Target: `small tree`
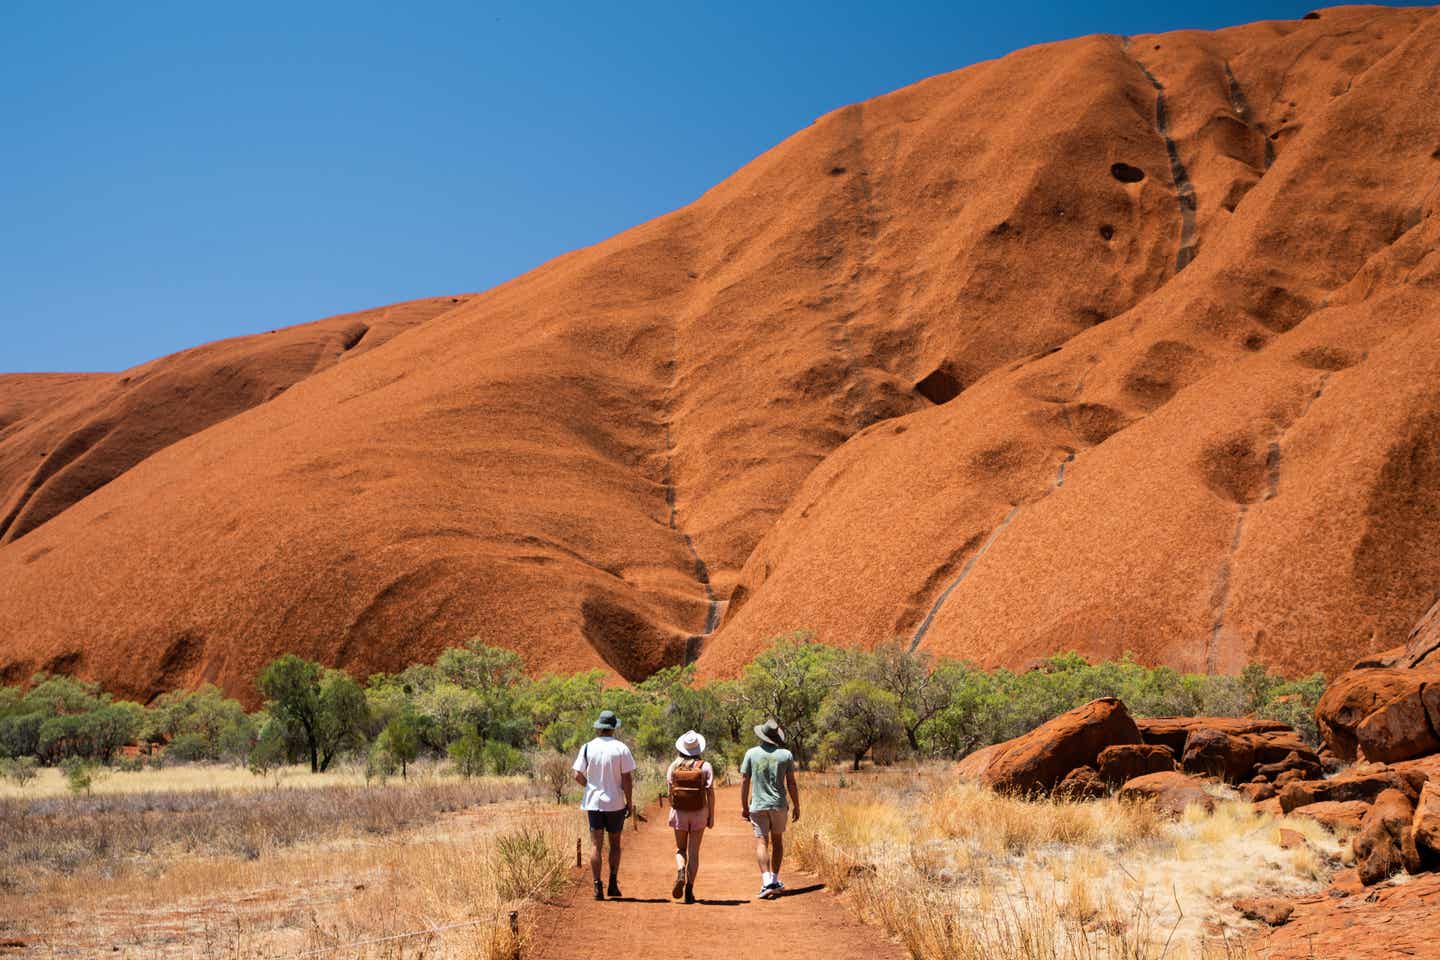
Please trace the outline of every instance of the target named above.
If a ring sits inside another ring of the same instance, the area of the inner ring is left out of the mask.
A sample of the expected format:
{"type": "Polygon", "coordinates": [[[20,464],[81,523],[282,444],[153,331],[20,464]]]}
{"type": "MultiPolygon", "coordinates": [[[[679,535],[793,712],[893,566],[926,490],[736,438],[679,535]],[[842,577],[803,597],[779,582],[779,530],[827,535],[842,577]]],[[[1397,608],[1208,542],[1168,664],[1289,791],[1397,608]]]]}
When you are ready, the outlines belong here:
{"type": "Polygon", "coordinates": [[[403,779],[408,779],[408,765],[418,757],[421,739],[421,722],[413,712],[405,711],[392,718],[382,731],[376,742],[376,749],[389,756],[399,767],[403,779]]]}
{"type": "Polygon", "coordinates": [[[320,771],[320,665],[291,654],[286,654],[267,665],[257,680],[257,688],[267,699],[267,711],[283,724],[297,728],[303,735],[308,751],[312,773],[320,771]]]}
{"type": "Polygon", "coordinates": [[[22,791],[38,774],[38,764],[34,757],[26,756],[0,761],[0,774],[17,785],[22,791]]]}
{"type": "Polygon", "coordinates": [[[900,720],[899,704],[896,697],[867,680],[857,679],[848,681],[826,699],[818,719],[818,727],[826,732],[824,741],[827,752],[852,758],[854,770],[859,770],[862,758],[874,747],[898,742],[905,732],[900,720]]]}
{"type": "Polygon", "coordinates": [[[470,731],[451,744],[448,749],[448,754],[461,776],[467,779],[483,775],[486,762],[485,750],[486,742],[474,731],[470,731]]]}
{"type": "Polygon", "coordinates": [[[556,803],[563,803],[573,781],[571,761],[565,755],[554,751],[546,750],[539,761],[534,765],[535,775],[550,791],[556,803]]]}
{"type": "Polygon", "coordinates": [[[67,759],[61,764],[61,768],[66,778],[68,790],[77,795],[83,793],[88,796],[91,792],[95,778],[94,769],[91,764],[78,757],[72,757],[67,759]]]}

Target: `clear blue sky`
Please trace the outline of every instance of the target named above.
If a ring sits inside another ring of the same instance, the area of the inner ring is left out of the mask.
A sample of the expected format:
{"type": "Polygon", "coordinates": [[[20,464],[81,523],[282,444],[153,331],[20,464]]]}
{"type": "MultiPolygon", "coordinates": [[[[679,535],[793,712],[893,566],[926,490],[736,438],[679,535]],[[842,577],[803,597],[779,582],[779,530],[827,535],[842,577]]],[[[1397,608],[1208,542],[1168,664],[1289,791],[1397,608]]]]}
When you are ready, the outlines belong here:
{"type": "Polygon", "coordinates": [[[149,0],[0,0],[0,371],[114,370],[199,343],[416,297],[485,289],[557,255],[681,206],[764,150],[833,108],[1030,44],[1096,32],[1136,33],[1301,16],[1309,6],[1277,0],[1178,4],[1116,0],[1076,3],[579,3],[574,4],[336,0],[153,2],[149,0]]]}

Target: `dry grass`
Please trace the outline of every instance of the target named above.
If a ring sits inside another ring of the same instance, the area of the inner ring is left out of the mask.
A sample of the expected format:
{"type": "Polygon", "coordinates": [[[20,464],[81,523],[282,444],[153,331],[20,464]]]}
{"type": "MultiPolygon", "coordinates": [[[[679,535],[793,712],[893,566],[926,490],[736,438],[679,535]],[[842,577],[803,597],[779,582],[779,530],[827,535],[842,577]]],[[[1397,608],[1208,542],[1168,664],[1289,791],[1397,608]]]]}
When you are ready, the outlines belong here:
{"type": "MultiPolygon", "coordinates": [[[[97,768],[91,794],[97,796],[137,793],[212,791],[238,792],[269,789],[275,786],[298,788],[365,785],[364,766],[353,764],[339,765],[324,773],[310,773],[308,766],[297,765],[280,768],[261,778],[242,767],[213,764],[186,764],[133,771],[97,768]]],[[[22,788],[7,780],[0,780],[0,799],[30,799],[52,796],[64,796],[69,793],[63,772],[55,767],[43,767],[38,770],[34,780],[22,788]]],[[[437,765],[421,763],[411,767],[410,777],[417,780],[436,779],[440,769],[437,765]]]]}
{"type": "Polygon", "coordinates": [[[1212,815],[1193,808],[1179,821],[1164,820],[1152,807],[1109,800],[1081,803],[1019,800],[955,781],[948,769],[880,771],[848,781],[835,775],[808,779],[805,818],[793,834],[795,856],[848,899],[866,920],[881,924],[919,960],[1090,960],[1249,956],[1243,943],[1255,929],[1228,906],[1237,897],[1315,892],[1339,863],[1339,845],[1312,820],[1284,823],[1305,835],[1310,845],[1288,851],[1278,847],[1278,822],[1241,802],[1221,802],[1212,815]]]}
{"type": "Polygon", "coordinates": [[[28,956],[205,957],[272,958],[420,930],[431,933],[345,950],[339,957],[511,958],[529,936],[527,903],[548,898],[565,882],[579,833],[574,809],[531,798],[540,788],[518,780],[430,781],[403,784],[197,791],[0,801],[0,872],[8,886],[0,895],[0,941],[23,940],[28,956]],[[510,911],[520,912],[519,944],[510,929],[510,911]]]}

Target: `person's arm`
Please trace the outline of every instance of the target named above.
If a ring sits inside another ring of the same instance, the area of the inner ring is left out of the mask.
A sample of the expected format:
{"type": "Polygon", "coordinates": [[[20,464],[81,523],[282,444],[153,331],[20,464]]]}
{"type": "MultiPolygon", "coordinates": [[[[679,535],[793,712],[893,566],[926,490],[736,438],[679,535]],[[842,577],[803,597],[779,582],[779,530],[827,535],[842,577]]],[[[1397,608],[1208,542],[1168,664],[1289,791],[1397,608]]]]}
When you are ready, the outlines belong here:
{"type": "Polygon", "coordinates": [[[572,775],[576,783],[583,787],[588,785],[586,770],[588,766],[588,759],[586,747],[582,747],[582,750],[578,753],[575,761],[572,767],[572,775]]]}
{"type": "Polygon", "coordinates": [[[706,782],[707,814],[707,828],[714,828],[716,799],[715,798],[713,769],[707,764],[709,772],[706,782]]]}
{"type": "Polygon", "coordinates": [[[742,820],[750,820],[749,800],[751,793],[751,776],[747,773],[742,776],[741,785],[741,810],[742,820]]]}
{"type": "Polygon", "coordinates": [[[633,772],[626,772],[622,774],[622,787],[625,795],[627,816],[634,817],[633,792],[633,772]]]}
{"type": "Polygon", "coordinates": [[[792,767],[786,771],[786,785],[791,801],[791,810],[792,822],[797,822],[800,818],[800,799],[797,781],[792,767]]]}

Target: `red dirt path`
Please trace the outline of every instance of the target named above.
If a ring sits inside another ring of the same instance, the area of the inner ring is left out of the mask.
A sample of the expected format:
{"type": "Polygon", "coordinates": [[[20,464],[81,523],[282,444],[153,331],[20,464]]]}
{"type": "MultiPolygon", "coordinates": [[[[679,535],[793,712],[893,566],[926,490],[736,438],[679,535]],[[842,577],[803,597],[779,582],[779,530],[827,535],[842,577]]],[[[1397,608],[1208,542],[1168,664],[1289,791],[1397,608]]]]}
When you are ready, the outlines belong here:
{"type": "Polygon", "coordinates": [[[760,886],[751,830],[739,817],[733,787],[720,796],[716,828],[707,832],[702,849],[700,875],[696,885],[697,905],[687,905],[669,899],[675,874],[673,834],[665,825],[665,811],[653,808],[638,832],[626,831],[620,882],[625,899],[601,902],[591,900],[588,860],[570,901],[563,906],[544,909],[538,918],[538,960],[616,960],[620,958],[675,958],[679,960],[725,960],[771,953],[795,960],[903,960],[904,951],[858,920],[811,876],[790,867],[782,868],[788,894],[772,902],[755,899],[760,886]]]}

